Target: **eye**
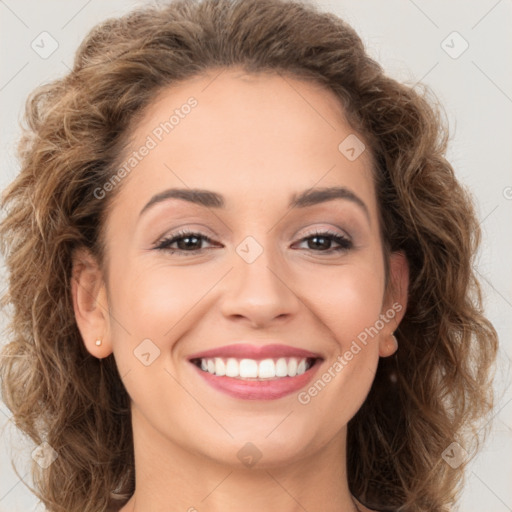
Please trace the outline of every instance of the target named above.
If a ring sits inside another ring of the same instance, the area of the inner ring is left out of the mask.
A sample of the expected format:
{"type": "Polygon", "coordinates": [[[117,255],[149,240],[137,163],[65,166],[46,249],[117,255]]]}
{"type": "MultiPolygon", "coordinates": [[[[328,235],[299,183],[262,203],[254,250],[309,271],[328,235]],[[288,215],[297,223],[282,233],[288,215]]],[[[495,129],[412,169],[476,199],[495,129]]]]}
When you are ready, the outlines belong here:
{"type": "Polygon", "coordinates": [[[177,253],[190,253],[192,254],[201,252],[207,248],[200,247],[203,240],[209,243],[213,243],[213,240],[207,236],[193,231],[183,230],[167,238],[162,239],[154,248],[158,250],[164,250],[172,254],[177,253]],[[176,248],[173,247],[174,244],[178,244],[176,248]]]}
{"type": "Polygon", "coordinates": [[[326,231],[318,231],[313,234],[304,238],[299,242],[308,242],[308,249],[317,252],[331,253],[334,252],[346,251],[353,248],[353,242],[348,238],[338,233],[326,231]],[[337,247],[331,248],[332,241],[339,245],[337,247]]]}
{"type": "MultiPolygon", "coordinates": [[[[154,248],[158,250],[169,252],[173,254],[177,253],[182,255],[188,253],[191,255],[199,253],[210,248],[201,246],[203,241],[212,244],[215,242],[209,237],[197,232],[183,230],[169,237],[162,239],[154,248]],[[177,244],[174,248],[174,244],[177,244]]],[[[346,251],[354,247],[350,239],[338,233],[326,231],[318,231],[300,240],[300,243],[308,242],[308,246],[307,250],[315,252],[331,253],[334,252],[346,251]],[[331,246],[333,242],[339,246],[332,248],[331,246]]]]}

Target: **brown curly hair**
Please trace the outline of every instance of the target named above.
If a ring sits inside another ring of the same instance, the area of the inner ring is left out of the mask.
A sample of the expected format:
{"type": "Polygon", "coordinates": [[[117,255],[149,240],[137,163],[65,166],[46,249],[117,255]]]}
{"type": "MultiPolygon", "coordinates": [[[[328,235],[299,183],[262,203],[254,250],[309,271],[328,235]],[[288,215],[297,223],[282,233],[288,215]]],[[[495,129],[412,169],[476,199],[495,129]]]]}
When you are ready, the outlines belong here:
{"type": "Polygon", "coordinates": [[[0,226],[1,245],[9,274],[3,305],[10,308],[9,343],[4,347],[1,368],[3,399],[13,414],[14,423],[37,444],[47,441],[60,455],[46,470],[33,463],[34,491],[50,512],[93,512],[119,509],[134,492],[134,459],[129,400],[112,355],[101,361],[87,353],[75,321],[71,295],[72,250],[84,246],[104,262],[102,230],[113,193],[103,200],[94,200],[94,190],[113,177],[134,123],[161,90],[205,72],[239,66],[252,73],[277,72],[323,84],[338,96],[352,127],[366,138],[372,151],[385,251],[405,251],[411,271],[407,311],[396,333],[400,348],[391,358],[380,358],[375,380],[363,406],[348,424],[347,463],[350,492],[366,506],[384,511],[447,511],[461,493],[467,461],[454,470],[442,458],[443,451],[456,440],[472,457],[487,434],[494,397],[491,372],[497,353],[497,333],[483,313],[481,294],[473,263],[481,235],[469,194],[457,180],[445,154],[448,136],[440,107],[427,87],[409,87],[390,78],[366,53],[360,37],[343,20],[302,0],[179,0],[165,6],[144,7],[97,25],[79,46],[72,70],[64,77],[37,88],[27,100],[24,131],[17,150],[22,170],[1,199],[6,215],[0,226]]]}

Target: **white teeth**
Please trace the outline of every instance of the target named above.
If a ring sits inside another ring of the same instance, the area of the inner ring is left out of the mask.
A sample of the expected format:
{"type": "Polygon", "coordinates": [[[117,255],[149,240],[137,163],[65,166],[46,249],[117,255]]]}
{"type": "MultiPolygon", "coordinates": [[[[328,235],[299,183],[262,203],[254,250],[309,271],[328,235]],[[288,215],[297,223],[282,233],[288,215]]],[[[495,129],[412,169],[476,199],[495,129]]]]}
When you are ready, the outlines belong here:
{"type": "Polygon", "coordinates": [[[289,361],[288,366],[288,375],[289,377],[293,377],[296,376],[297,372],[298,363],[296,359],[295,358],[291,358],[289,361]]]}
{"type": "Polygon", "coordinates": [[[273,360],[271,359],[266,359],[259,362],[258,377],[261,378],[274,378],[276,375],[275,364],[273,360]]]}
{"type": "Polygon", "coordinates": [[[276,363],[276,376],[279,377],[284,377],[288,376],[288,366],[285,358],[279,358],[276,363]]]}
{"type": "Polygon", "coordinates": [[[217,376],[225,376],[242,379],[270,379],[286,377],[293,377],[301,375],[307,371],[311,365],[306,358],[289,358],[267,359],[261,360],[228,358],[227,360],[217,357],[211,358],[201,359],[200,368],[204,371],[217,376]]]}
{"type": "Polygon", "coordinates": [[[214,373],[218,376],[224,376],[226,373],[226,367],[224,361],[220,358],[215,358],[215,371],[209,373],[214,373]]]}
{"type": "Polygon", "coordinates": [[[254,360],[248,359],[241,359],[239,366],[239,373],[241,378],[254,378],[258,377],[258,362],[254,360]]]}
{"type": "Polygon", "coordinates": [[[231,377],[238,377],[239,375],[239,365],[237,360],[233,358],[229,358],[227,361],[226,368],[226,376],[231,377]]]}

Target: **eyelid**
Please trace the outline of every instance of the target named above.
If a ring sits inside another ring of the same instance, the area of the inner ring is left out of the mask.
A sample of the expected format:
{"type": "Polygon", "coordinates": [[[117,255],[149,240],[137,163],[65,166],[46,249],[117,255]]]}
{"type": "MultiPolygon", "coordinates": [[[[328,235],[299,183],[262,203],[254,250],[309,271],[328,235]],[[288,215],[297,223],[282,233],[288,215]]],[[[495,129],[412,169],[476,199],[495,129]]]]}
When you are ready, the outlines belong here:
{"type": "MultiPolygon", "coordinates": [[[[216,247],[203,247],[189,251],[182,249],[173,249],[169,246],[180,240],[189,237],[194,237],[213,246],[223,244],[198,230],[187,228],[183,228],[178,231],[162,237],[154,244],[153,249],[183,256],[190,256],[199,255],[216,247]]],[[[304,249],[307,251],[327,256],[342,253],[354,249],[354,244],[351,237],[345,231],[343,234],[328,228],[321,228],[317,227],[312,231],[305,233],[294,242],[293,245],[303,243],[316,236],[326,238],[337,245],[324,251],[317,251],[313,249],[304,249]]]]}
{"type": "Polygon", "coordinates": [[[163,234],[159,236],[153,241],[152,246],[154,246],[164,240],[172,238],[182,233],[187,234],[195,234],[199,235],[213,239],[220,236],[214,231],[210,228],[204,224],[198,223],[194,223],[192,224],[188,224],[167,230],[163,234]]]}
{"type": "MultiPolygon", "coordinates": [[[[155,239],[152,246],[157,244],[163,240],[173,238],[177,236],[184,236],[188,234],[200,235],[206,238],[213,239],[219,235],[205,225],[201,224],[194,224],[169,230],[169,233],[163,234],[155,239]],[[208,234],[196,229],[195,226],[201,226],[201,229],[205,229],[210,233],[208,234]]],[[[305,230],[312,229],[307,231],[301,235],[297,234],[292,237],[297,241],[299,241],[306,237],[306,238],[318,234],[327,234],[342,236],[352,241],[352,236],[344,229],[338,226],[331,225],[326,227],[320,227],[316,226],[313,228],[306,227],[305,230]],[[333,228],[341,231],[341,233],[332,230],[333,228]]]]}
{"type": "Polygon", "coordinates": [[[341,228],[337,226],[335,227],[331,225],[328,227],[316,227],[312,228],[303,235],[301,235],[301,238],[312,236],[316,234],[323,234],[328,233],[332,235],[342,236],[346,238],[352,242],[352,237],[346,230],[341,228]],[[340,231],[335,231],[335,229],[338,230],[340,231]]]}

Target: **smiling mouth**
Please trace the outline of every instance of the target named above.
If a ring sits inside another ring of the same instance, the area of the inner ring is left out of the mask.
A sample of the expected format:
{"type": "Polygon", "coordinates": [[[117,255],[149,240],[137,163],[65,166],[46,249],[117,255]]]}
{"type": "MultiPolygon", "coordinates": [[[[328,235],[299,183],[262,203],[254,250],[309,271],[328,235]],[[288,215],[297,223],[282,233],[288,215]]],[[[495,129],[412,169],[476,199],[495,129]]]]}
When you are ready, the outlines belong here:
{"type": "Polygon", "coordinates": [[[244,358],[231,358],[214,357],[210,358],[199,358],[191,359],[190,362],[204,372],[217,377],[229,377],[235,379],[246,381],[260,381],[277,380],[291,378],[302,375],[309,370],[322,359],[321,358],[301,357],[291,357],[269,358],[259,360],[244,358]]]}

